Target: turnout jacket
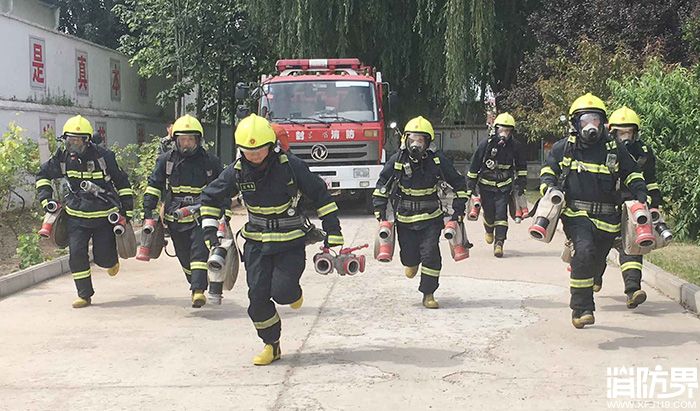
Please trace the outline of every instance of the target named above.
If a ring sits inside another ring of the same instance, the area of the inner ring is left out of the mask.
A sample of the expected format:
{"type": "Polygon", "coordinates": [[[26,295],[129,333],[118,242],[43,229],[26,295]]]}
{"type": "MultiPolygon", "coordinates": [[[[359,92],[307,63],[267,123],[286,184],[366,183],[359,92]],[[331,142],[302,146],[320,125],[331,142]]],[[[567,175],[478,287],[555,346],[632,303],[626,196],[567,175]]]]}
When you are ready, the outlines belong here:
{"type": "Polygon", "coordinates": [[[74,158],[67,151],[60,149],[46,162],[41,165],[40,170],[36,177],[36,186],[38,193],[38,199],[43,207],[53,198],[54,192],[51,181],[55,179],[66,178],[68,190],[65,201],[56,200],[64,206],[67,214],[78,219],[81,226],[94,227],[107,221],[107,216],[113,212],[119,212],[129,218],[133,217],[133,192],[127,175],[119,166],[116,161],[115,154],[110,150],[91,143],[86,146],[84,153],[74,158]],[[104,200],[80,188],[80,183],[85,180],[94,183],[106,192],[102,196],[104,200]]]}
{"type": "MultiPolygon", "coordinates": [[[[148,180],[148,184],[144,196],[144,213],[146,218],[151,218],[153,210],[157,207],[158,202],[162,197],[165,208],[165,220],[170,223],[177,223],[176,228],[183,230],[191,228],[195,224],[195,215],[190,215],[176,221],[172,213],[182,207],[200,204],[200,198],[205,186],[215,180],[223,170],[223,166],[218,158],[200,146],[191,156],[182,156],[177,149],[172,149],[160,155],[157,160],[156,165],[148,180]]],[[[222,204],[230,215],[230,199],[222,204]]]]}
{"type": "Polygon", "coordinates": [[[401,150],[390,157],[385,164],[373,193],[373,204],[376,216],[380,218],[386,215],[387,204],[391,201],[395,211],[395,218],[399,223],[410,224],[415,228],[424,227],[424,223],[443,217],[443,212],[438,194],[438,186],[441,179],[451,186],[455,194],[452,204],[454,214],[460,216],[464,215],[468,198],[465,178],[455,168],[450,160],[440,151],[434,152],[429,150],[426,157],[416,162],[410,159],[406,150],[401,150]]]}
{"type": "Polygon", "coordinates": [[[337,214],[338,208],[328,191],[325,182],[319,177],[311,172],[305,162],[292,154],[279,150],[272,150],[261,165],[255,166],[242,157],[226,168],[219,177],[204,189],[201,200],[202,207],[200,211],[202,218],[220,218],[223,203],[240,192],[249,215],[249,220],[241,230],[241,234],[246,240],[262,243],[264,254],[273,254],[291,248],[304,246],[306,233],[305,218],[299,197],[302,196],[312,204],[322,222],[323,229],[327,234],[329,246],[341,245],[344,243],[337,214]],[[295,220],[300,223],[288,223],[295,220]]]}
{"type": "Polygon", "coordinates": [[[541,179],[540,191],[543,195],[549,186],[559,186],[565,193],[566,206],[562,214],[567,217],[576,218],[588,218],[600,230],[617,234],[620,230],[621,213],[618,205],[623,203],[617,186],[624,185],[630,191],[633,198],[643,202],[647,201],[646,182],[637,164],[623,145],[619,145],[606,134],[598,142],[590,146],[585,146],[577,142],[577,135],[572,135],[555,143],[540,173],[541,179]],[[593,203],[599,203],[617,206],[619,211],[607,214],[594,214],[577,208],[573,203],[578,200],[593,203]],[[560,178],[564,170],[569,170],[564,181],[560,183],[560,178]]]}
{"type": "Polygon", "coordinates": [[[488,139],[481,142],[473,155],[467,175],[468,181],[468,193],[471,195],[478,185],[480,190],[500,191],[507,192],[511,191],[513,185],[523,189],[526,187],[527,165],[523,152],[523,146],[519,141],[512,137],[503,142],[497,135],[491,135],[488,139]]]}
{"type": "MultiPolygon", "coordinates": [[[[647,202],[651,208],[658,208],[662,201],[660,189],[656,176],[656,158],[652,149],[641,140],[637,140],[625,146],[634,160],[636,161],[643,174],[648,194],[647,202]]],[[[622,199],[626,201],[632,199],[633,195],[627,187],[622,187],[622,199]]]]}

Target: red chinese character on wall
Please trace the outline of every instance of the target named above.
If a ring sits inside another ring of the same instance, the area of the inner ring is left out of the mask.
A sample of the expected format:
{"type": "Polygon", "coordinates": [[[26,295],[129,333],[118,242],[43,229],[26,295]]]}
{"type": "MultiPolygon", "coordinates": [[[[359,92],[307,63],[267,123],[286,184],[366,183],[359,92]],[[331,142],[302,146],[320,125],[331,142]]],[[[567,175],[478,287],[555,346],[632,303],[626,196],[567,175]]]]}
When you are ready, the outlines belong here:
{"type": "Polygon", "coordinates": [[[120,73],[119,69],[115,67],[112,71],[112,89],[116,95],[117,94],[118,94],[120,90],[120,73]]]}
{"type": "Polygon", "coordinates": [[[31,86],[35,88],[45,88],[46,80],[45,75],[44,40],[36,38],[30,38],[31,68],[31,86]]]}
{"type": "Polygon", "coordinates": [[[110,59],[111,90],[111,99],[114,101],[121,101],[121,91],[120,68],[120,64],[119,60],[114,59],[110,59]]]}
{"type": "Polygon", "coordinates": [[[86,91],[88,90],[87,67],[87,60],[85,55],[78,55],[78,90],[82,90],[86,91]]]}

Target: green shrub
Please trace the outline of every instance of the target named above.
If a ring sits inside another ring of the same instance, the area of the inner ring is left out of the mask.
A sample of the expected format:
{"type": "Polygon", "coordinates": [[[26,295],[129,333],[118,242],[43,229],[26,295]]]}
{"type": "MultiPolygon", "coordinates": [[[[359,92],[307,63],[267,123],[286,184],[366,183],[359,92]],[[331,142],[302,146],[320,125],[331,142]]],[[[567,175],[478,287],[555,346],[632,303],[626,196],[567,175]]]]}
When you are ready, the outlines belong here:
{"type": "Polygon", "coordinates": [[[8,131],[4,133],[0,139],[0,206],[4,205],[12,189],[16,192],[21,190],[28,191],[33,190],[35,180],[31,177],[39,170],[39,162],[38,145],[32,140],[24,136],[24,130],[13,122],[8,125],[8,131]]]}
{"type": "Polygon", "coordinates": [[[689,69],[673,65],[666,65],[657,60],[651,60],[639,76],[627,76],[620,81],[609,81],[613,102],[608,106],[611,111],[625,104],[637,112],[641,118],[641,136],[652,148],[658,158],[657,165],[658,179],[665,202],[665,209],[672,219],[679,239],[699,240],[700,234],[700,140],[698,136],[700,132],[700,66],[689,69]]]}
{"type": "Polygon", "coordinates": [[[31,266],[38,264],[44,261],[44,258],[41,250],[39,246],[39,236],[35,233],[29,233],[25,234],[20,234],[18,238],[18,244],[15,252],[20,259],[20,269],[24,269],[31,266]]]}
{"type": "Polygon", "coordinates": [[[148,178],[154,169],[159,151],[160,143],[160,137],[152,136],[151,140],[142,144],[129,144],[123,147],[114,144],[111,148],[115,153],[117,161],[121,168],[128,174],[130,182],[134,191],[134,217],[140,218],[143,206],[143,195],[147,186],[148,178]]]}

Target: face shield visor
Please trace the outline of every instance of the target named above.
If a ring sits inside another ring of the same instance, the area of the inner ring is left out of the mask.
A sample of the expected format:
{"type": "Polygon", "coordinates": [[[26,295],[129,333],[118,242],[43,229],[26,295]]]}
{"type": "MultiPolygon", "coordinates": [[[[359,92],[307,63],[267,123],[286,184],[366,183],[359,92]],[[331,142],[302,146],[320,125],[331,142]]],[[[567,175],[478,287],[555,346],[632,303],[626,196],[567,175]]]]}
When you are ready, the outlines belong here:
{"type": "Polygon", "coordinates": [[[628,144],[634,142],[637,137],[636,127],[632,126],[625,127],[617,126],[613,126],[612,129],[613,134],[618,143],[624,144],[628,144]]]}
{"type": "Polygon", "coordinates": [[[409,155],[412,159],[417,160],[422,159],[426,154],[428,147],[428,137],[425,133],[406,132],[405,145],[408,151],[409,151],[409,155]]]}
{"type": "Polygon", "coordinates": [[[583,141],[588,144],[591,144],[599,141],[603,134],[604,123],[605,119],[601,113],[590,112],[588,113],[583,113],[578,120],[578,131],[583,141]]]}
{"type": "Polygon", "coordinates": [[[193,155],[199,145],[199,135],[195,133],[179,133],[175,135],[175,140],[176,146],[178,150],[183,156],[187,157],[193,155]]]}
{"type": "Polygon", "coordinates": [[[84,153],[86,149],[88,142],[88,137],[84,135],[65,134],[64,137],[64,150],[72,156],[78,156],[84,153]]]}

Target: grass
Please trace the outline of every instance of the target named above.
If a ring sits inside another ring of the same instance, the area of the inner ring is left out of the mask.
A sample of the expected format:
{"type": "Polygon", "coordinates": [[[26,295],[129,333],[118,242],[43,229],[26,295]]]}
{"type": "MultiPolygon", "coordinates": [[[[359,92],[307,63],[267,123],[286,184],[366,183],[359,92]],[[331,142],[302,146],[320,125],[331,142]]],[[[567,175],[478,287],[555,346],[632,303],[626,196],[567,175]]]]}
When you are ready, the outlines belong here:
{"type": "Polygon", "coordinates": [[[653,251],[645,257],[648,261],[673,274],[692,283],[700,286],[700,246],[690,243],[673,243],[666,247],[653,251]]]}

